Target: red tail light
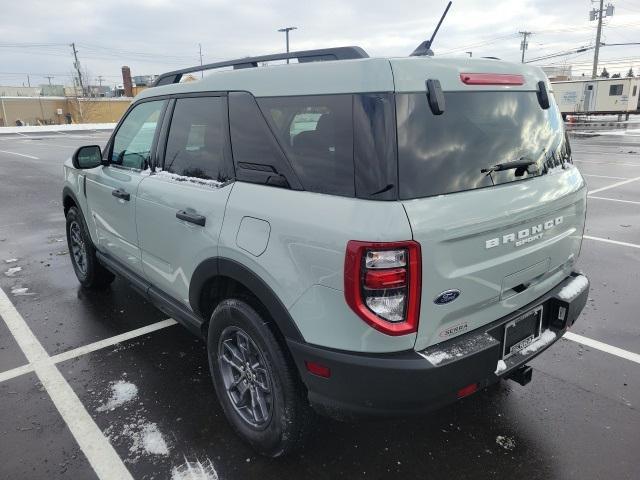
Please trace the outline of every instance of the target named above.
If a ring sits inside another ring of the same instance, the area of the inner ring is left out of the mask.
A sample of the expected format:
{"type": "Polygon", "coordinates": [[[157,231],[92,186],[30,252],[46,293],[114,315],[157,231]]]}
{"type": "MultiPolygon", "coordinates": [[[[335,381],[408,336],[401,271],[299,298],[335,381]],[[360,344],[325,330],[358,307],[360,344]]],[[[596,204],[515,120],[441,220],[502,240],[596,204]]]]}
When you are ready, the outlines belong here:
{"type": "Polygon", "coordinates": [[[523,85],[525,81],[523,75],[513,74],[480,73],[461,73],[460,78],[462,82],[468,85],[523,85]]]}
{"type": "Polygon", "coordinates": [[[347,245],[344,276],[346,301],[353,311],[372,327],[386,334],[396,336],[415,332],[418,326],[421,285],[421,256],[420,245],[414,241],[390,242],[371,242],[349,241],[347,245]]]}

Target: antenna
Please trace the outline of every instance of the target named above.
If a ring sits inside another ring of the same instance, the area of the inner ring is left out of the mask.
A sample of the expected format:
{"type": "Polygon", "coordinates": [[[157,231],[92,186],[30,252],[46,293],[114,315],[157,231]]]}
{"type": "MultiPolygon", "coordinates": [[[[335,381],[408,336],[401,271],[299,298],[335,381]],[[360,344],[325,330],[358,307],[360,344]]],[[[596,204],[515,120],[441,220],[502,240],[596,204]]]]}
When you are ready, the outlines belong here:
{"type": "Polygon", "coordinates": [[[437,33],[452,4],[452,1],[449,1],[434,31],[430,39],[422,42],[411,54],[410,56],[433,56],[433,52],[431,49],[434,39],[437,33]]]}

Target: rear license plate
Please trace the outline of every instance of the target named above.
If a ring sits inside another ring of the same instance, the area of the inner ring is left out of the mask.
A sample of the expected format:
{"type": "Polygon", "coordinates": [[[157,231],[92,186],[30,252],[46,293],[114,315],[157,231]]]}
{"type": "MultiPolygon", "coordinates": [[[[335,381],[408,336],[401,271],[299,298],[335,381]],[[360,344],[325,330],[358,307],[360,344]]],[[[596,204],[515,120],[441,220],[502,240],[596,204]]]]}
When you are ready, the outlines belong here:
{"type": "Polygon", "coordinates": [[[541,334],[542,312],[544,307],[540,306],[532,310],[509,322],[505,326],[503,342],[503,359],[508,358],[522,350],[537,340],[541,334]]]}

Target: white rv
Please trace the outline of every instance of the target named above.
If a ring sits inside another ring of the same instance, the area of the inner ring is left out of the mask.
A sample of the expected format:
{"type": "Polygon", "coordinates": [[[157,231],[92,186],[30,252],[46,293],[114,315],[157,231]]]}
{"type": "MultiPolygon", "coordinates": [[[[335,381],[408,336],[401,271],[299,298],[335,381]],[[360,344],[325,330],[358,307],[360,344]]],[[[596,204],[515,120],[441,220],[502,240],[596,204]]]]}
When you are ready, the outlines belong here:
{"type": "Polygon", "coordinates": [[[552,82],[553,93],[557,104],[562,114],[577,113],[591,113],[614,114],[635,112],[639,111],[640,77],[633,77],[629,78],[589,79],[552,82]]]}

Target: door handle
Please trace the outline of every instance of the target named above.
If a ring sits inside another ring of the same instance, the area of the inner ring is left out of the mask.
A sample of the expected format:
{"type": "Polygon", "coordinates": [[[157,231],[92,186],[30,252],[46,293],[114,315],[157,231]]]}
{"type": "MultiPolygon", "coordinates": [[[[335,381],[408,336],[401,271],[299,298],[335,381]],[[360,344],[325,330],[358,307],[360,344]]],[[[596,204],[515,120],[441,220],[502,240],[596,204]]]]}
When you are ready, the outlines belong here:
{"type": "Polygon", "coordinates": [[[121,189],[116,189],[111,192],[112,196],[116,197],[123,200],[128,201],[130,200],[130,194],[125,191],[121,189]]]}
{"type": "Polygon", "coordinates": [[[181,210],[176,213],[176,218],[188,222],[193,223],[200,226],[205,226],[206,220],[205,216],[183,210],[181,210]]]}

